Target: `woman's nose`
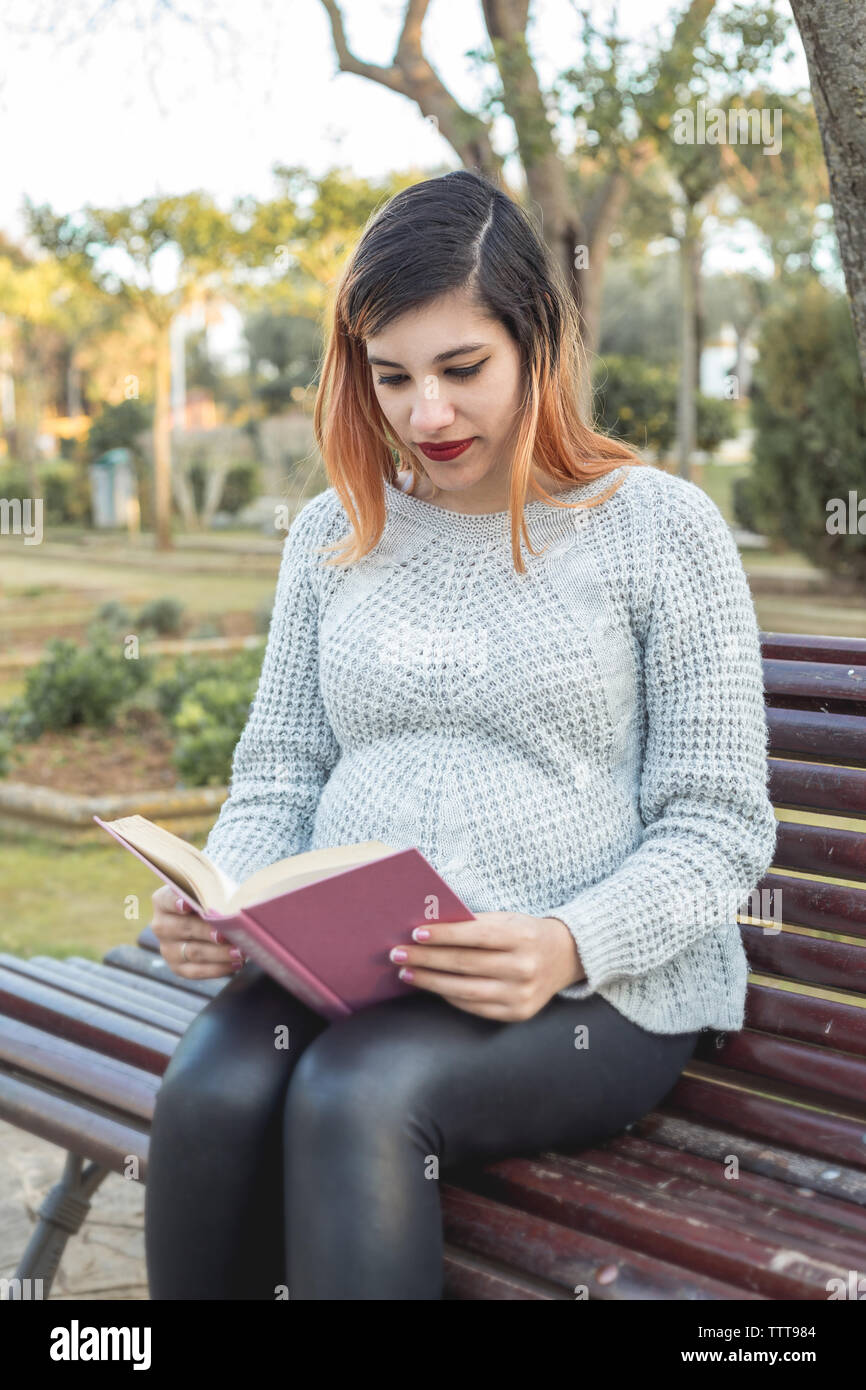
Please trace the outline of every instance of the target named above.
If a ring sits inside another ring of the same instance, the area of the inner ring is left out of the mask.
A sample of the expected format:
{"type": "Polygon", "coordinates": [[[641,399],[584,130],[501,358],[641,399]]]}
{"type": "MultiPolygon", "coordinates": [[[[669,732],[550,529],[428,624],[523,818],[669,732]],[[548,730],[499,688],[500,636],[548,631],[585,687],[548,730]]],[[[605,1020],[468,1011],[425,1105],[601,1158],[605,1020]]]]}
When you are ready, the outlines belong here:
{"type": "Polygon", "coordinates": [[[454,408],[444,396],[427,397],[422,391],[416,399],[411,412],[410,419],[411,428],[423,437],[449,427],[453,423],[455,416],[454,408]]]}

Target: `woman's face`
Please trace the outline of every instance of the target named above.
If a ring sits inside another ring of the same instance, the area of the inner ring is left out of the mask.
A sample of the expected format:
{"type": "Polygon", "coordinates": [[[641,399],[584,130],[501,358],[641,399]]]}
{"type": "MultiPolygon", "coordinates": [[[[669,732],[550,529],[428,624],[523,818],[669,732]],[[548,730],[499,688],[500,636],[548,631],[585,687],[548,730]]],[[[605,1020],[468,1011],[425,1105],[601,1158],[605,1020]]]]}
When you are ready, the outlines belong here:
{"type": "Polygon", "coordinates": [[[505,510],[508,505],[509,477],[523,388],[519,350],[502,323],[485,316],[465,291],[455,291],[420,309],[407,312],[365,343],[376,397],[395,437],[420,461],[435,491],[434,500],[449,508],[452,494],[456,510],[505,510]],[[452,458],[443,450],[427,452],[432,446],[459,443],[472,442],[452,458]]]}

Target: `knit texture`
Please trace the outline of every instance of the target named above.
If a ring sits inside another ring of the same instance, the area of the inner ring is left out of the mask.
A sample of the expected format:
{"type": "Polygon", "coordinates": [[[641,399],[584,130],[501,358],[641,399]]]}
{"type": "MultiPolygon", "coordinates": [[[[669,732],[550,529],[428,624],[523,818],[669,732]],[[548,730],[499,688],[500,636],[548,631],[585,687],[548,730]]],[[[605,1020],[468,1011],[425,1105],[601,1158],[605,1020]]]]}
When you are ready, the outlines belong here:
{"type": "Polygon", "coordinates": [[[233,759],[229,793],[205,845],[205,854],[235,878],[307,849],[378,839],[398,849],[417,846],[473,912],[508,910],[561,919],[576,942],[587,978],[559,992],[572,1000],[598,993],[632,1021],[657,1034],[743,1027],[747,964],[736,916],[772,862],[777,824],[767,789],[767,734],[758,628],[748,583],[730,529],[712,500],[695,484],[649,465],[625,466],[560,495],[569,502],[591,499],[623,479],[619,490],[597,506],[570,511],[532,498],[524,509],[535,557],[522,545],[527,572],[519,576],[512,564],[508,513],[473,515],[451,512],[384,482],[387,520],[378,545],[357,565],[323,568],[314,548],[349,533],[349,521],[332,487],[301,508],[286,538],[259,685],[233,759]]]}

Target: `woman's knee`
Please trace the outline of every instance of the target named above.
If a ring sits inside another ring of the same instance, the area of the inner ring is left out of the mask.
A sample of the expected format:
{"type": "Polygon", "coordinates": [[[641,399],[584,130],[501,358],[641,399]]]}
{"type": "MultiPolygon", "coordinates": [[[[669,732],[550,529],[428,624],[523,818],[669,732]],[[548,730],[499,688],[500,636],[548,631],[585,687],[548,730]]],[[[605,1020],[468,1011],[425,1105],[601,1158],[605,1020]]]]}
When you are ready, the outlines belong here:
{"type": "Polygon", "coordinates": [[[435,1051],[421,1034],[413,1036],[411,1029],[398,1033],[384,1025],[384,1013],[375,1005],[329,1027],[308,1046],[289,1079],[286,1100],[287,1133],[309,1132],[312,1125],[323,1131],[333,1125],[340,1136],[370,1128],[381,1134],[391,1120],[398,1126],[423,1109],[425,1099],[436,1074],[435,1051]]]}
{"type": "Polygon", "coordinates": [[[168,1064],[157,1097],[153,1124],[166,1122],[167,1117],[187,1130],[221,1117],[234,1124],[280,1102],[292,1066],[299,1052],[298,1030],[280,1018],[281,1007],[278,1001],[268,1008],[261,990],[231,995],[229,991],[239,980],[238,976],[225,991],[215,997],[188,1026],[168,1064]]]}

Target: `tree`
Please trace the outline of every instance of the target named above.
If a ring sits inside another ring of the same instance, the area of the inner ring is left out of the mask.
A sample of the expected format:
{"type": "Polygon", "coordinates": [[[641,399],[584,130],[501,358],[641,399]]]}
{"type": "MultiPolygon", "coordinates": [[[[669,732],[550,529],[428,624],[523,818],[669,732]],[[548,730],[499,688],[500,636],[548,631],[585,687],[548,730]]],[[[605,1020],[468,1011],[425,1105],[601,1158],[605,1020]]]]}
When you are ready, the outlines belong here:
{"type": "MultiPolygon", "coordinates": [[[[430,0],[407,0],[393,61],[388,67],[360,60],[348,46],[342,13],[335,0],[321,0],[330,21],[339,70],[368,78],[413,100],[425,116],[436,118],[439,133],[449,142],[463,164],[501,181],[502,160],[491,144],[493,106],[499,105],[512,122],[531,207],[538,217],[540,228],[573,293],[581,321],[584,347],[588,355],[596,351],[600,324],[601,288],[609,239],[629,193],[630,183],[653,156],[653,144],[643,131],[627,137],[621,120],[628,101],[617,89],[610,73],[587,63],[589,82],[601,78],[605,93],[616,92],[614,119],[608,119],[606,106],[599,102],[596,113],[609,132],[616,126],[616,138],[601,143],[595,150],[595,162],[602,176],[589,199],[569,176],[569,156],[557,144],[550,113],[569,84],[583,88],[582,69],[566,74],[553,94],[544,94],[528,47],[529,0],[482,0],[482,11],[491,46],[488,54],[474,55],[495,67],[499,86],[484,117],[464,110],[440,80],[422,49],[422,28],[430,0]]],[[[696,47],[716,0],[691,0],[675,27],[672,62],[663,56],[657,60],[653,83],[671,93],[674,83],[686,81],[696,47]]],[[[584,37],[596,31],[584,15],[584,37]]]]}
{"type": "Polygon", "coordinates": [[[861,370],[866,381],[866,66],[862,55],[866,28],[866,0],[791,0],[791,7],[803,41],[828,172],[838,240],[852,312],[861,370]]]}
{"type": "Polygon", "coordinates": [[[0,316],[6,361],[13,383],[15,406],[15,425],[4,419],[7,441],[26,469],[31,496],[40,495],[37,446],[36,442],[46,405],[66,409],[75,379],[75,352],[99,328],[104,317],[94,290],[78,285],[54,259],[32,260],[4,240],[0,247],[0,316]]]}
{"type": "MultiPolygon", "coordinates": [[[[360,60],[348,46],[342,11],[335,0],[320,0],[328,15],[340,70],[367,78],[413,99],[425,116],[432,117],[465,166],[501,179],[501,159],[493,152],[490,119],[500,108],[511,120],[531,208],[538,213],[540,228],[573,293],[580,319],[583,345],[588,358],[597,351],[601,324],[602,288],[610,241],[638,178],[659,150],[668,158],[671,148],[667,135],[671,111],[713,74],[728,76],[757,71],[770,60],[786,26],[769,3],[742,4],[711,29],[716,0],[690,0],[673,17],[673,30],[654,54],[635,56],[619,31],[616,11],[604,32],[582,11],[581,62],[561,73],[548,94],[543,91],[528,45],[529,0],[480,0],[491,49],[472,56],[495,69],[499,84],[486,105],[483,140],[476,115],[465,111],[443,85],[422,50],[422,28],[430,0],[407,0],[394,57],[389,67],[360,60]],[[585,127],[582,140],[570,152],[557,142],[553,120],[566,115],[585,127]]],[[[700,350],[698,192],[686,188],[683,225],[678,229],[683,252],[683,380],[681,392],[681,468],[686,472],[695,430],[695,364],[700,350]]],[[[582,408],[589,415],[589,373],[584,373],[582,408]]]]}
{"type": "MultiPolygon", "coordinates": [[[[81,212],[57,215],[46,205],[37,207],[26,201],[30,232],[80,281],[96,286],[105,297],[130,313],[142,316],[151,329],[154,352],[154,503],[157,549],[171,549],[171,365],[170,328],[174,316],[197,301],[206,302],[221,291],[225,274],[239,253],[241,236],[231,214],[221,212],[207,195],[198,192],[178,197],[149,197],[135,205],[114,209],[84,208],[81,212]],[[170,291],[160,288],[165,259],[175,261],[175,285],[170,291]]],[[[130,360],[128,374],[138,395],[135,363],[130,360]]]]}

